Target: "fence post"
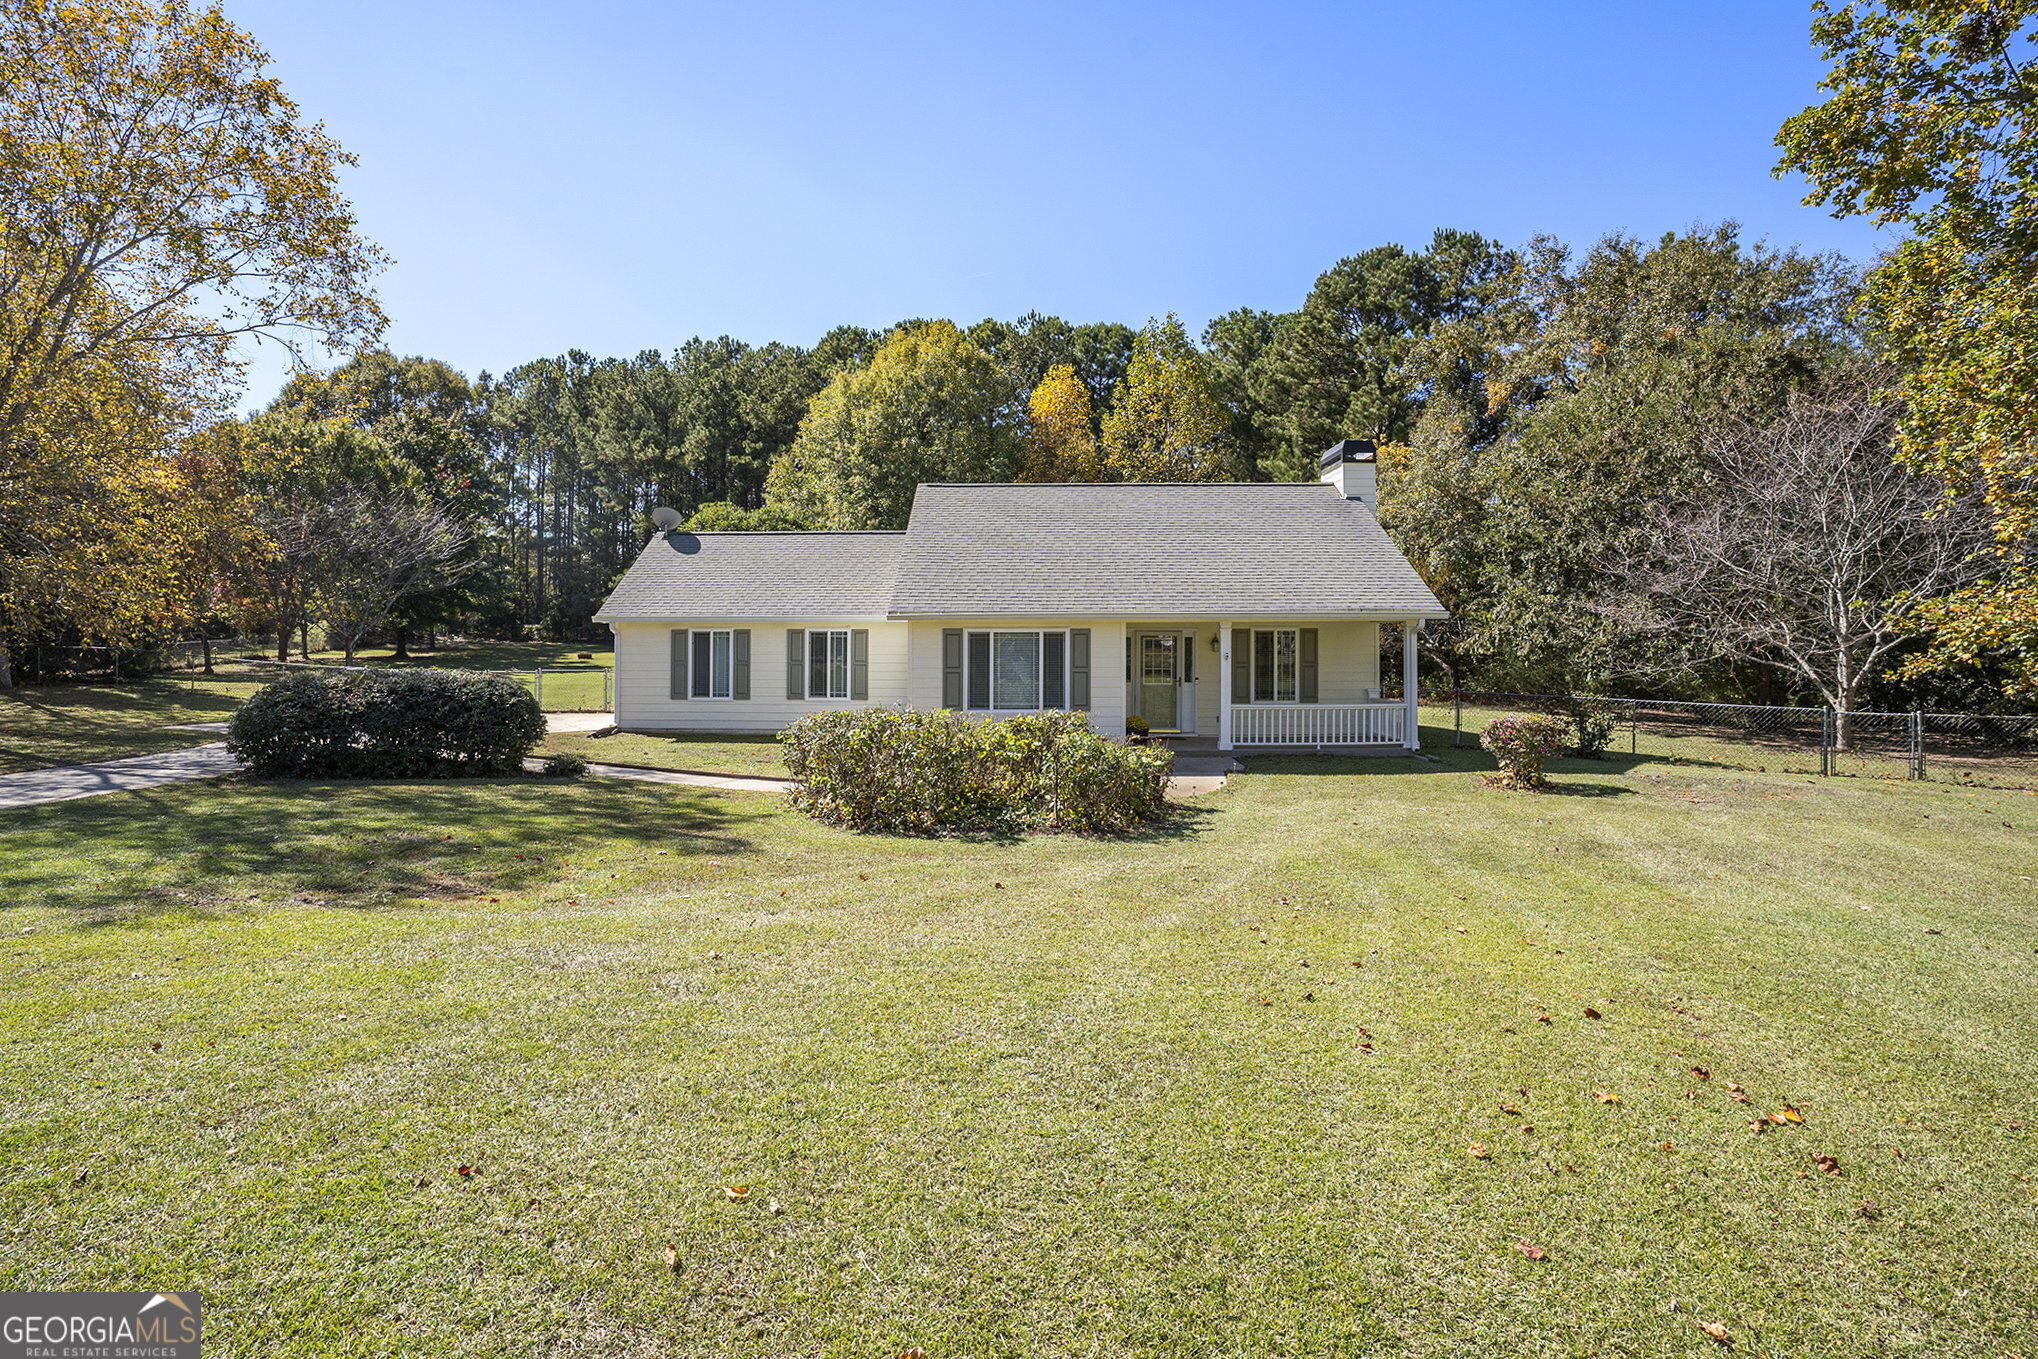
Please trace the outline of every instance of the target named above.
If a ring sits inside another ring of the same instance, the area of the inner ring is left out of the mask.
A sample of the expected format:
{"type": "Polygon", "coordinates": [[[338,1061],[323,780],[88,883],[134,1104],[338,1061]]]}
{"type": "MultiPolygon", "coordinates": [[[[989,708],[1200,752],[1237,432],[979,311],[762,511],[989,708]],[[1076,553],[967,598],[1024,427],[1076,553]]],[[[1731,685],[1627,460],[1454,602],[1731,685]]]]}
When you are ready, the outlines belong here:
{"type": "Polygon", "coordinates": [[[1639,700],[1630,700],[1630,753],[1633,758],[1637,753],[1637,736],[1639,700]]]}
{"type": "Polygon", "coordinates": [[[543,675],[542,665],[534,669],[534,695],[542,711],[543,708],[543,697],[542,693],[543,675]]]}
{"type": "Polygon", "coordinates": [[[1462,690],[1454,687],[1454,731],[1453,748],[1462,747],[1462,690]]]}
{"type": "Polygon", "coordinates": [[[1922,712],[1915,709],[1910,715],[1911,777],[1922,782],[1925,778],[1925,758],[1924,754],[1922,712]]]}
{"type": "Polygon", "coordinates": [[[1833,722],[1833,711],[1829,708],[1822,708],[1821,751],[1821,777],[1830,777],[1832,773],[1831,758],[1831,742],[1833,722]]]}

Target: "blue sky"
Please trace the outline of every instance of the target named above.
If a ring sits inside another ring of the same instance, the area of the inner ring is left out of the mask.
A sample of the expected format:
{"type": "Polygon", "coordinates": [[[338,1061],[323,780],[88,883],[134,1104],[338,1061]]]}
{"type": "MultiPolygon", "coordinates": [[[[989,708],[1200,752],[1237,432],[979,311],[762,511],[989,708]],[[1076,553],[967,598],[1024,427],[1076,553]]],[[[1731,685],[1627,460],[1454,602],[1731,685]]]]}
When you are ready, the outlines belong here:
{"type": "MultiPolygon", "coordinates": [[[[1733,217],[1754,237],[1867,259],[1890,241],[1800,205],[1801,184],[1771,178],[1777,125],[1816,97],[1807,4],[1769,3],[1087,5],[666,5],[227,0],[228,14],[262,40],[285,87],[361,161],[345,178],[364,230],[397,261],[379,280],[393,349],[443,358],[471,375],[575,347],[606,356],[673,348],[694,334],[811,343],[835,323],[881,325],[909,315],[1011,318],[1033,308],[1079,322],[1178,313],[1193,329],[1234,306],[1291,309],[1336,259],[1387,241],[1420,246],[1439,225],[1477,230],[1515,244],[1543,231],[1581,246],[1612,230],[1647,235],[1733,217]]],[[[266,401],[285,370],[274,357],[257,360],[249,399],[266,401]]]]}

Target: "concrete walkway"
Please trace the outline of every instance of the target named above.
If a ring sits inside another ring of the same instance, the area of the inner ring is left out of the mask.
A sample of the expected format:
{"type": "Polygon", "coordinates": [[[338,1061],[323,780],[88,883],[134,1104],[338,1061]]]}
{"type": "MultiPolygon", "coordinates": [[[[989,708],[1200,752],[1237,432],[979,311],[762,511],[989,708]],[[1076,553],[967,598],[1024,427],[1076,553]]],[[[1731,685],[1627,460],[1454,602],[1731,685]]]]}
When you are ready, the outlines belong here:
{"type": "Polygon", "coordinates": [[[221,743],[212,743],[183,750],[117,759],[81,765],[0,775],[0,810],[118,792],[151,789],[169,784],[229,774],[240,768],[221,743]]]}

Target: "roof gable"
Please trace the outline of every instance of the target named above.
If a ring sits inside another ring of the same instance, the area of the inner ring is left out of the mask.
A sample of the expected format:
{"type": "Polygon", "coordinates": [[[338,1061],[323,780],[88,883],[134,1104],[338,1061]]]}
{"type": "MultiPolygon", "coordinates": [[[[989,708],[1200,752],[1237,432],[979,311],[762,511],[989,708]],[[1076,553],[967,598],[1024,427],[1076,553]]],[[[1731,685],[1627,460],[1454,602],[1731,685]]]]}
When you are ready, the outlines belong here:
{"type": "Polygon", "coordinates": [[[895,578],[901,532],[672,532],[654,535],[596,615],[598,621],[682,619],[883,618],[895,578]]]}

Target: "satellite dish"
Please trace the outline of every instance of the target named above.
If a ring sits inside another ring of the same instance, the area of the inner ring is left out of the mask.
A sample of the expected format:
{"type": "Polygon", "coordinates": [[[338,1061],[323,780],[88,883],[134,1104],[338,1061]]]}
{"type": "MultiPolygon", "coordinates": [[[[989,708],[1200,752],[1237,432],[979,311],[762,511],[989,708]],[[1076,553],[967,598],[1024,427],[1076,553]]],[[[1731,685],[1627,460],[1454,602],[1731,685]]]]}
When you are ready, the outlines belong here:
{"type": "Polygon", "coordinates": [[[684,523],[684,517],[677,511],[663,506],[652,509],[651,516],[654,523],[661,532],[669,532],[677,529],[684,523]]]}

